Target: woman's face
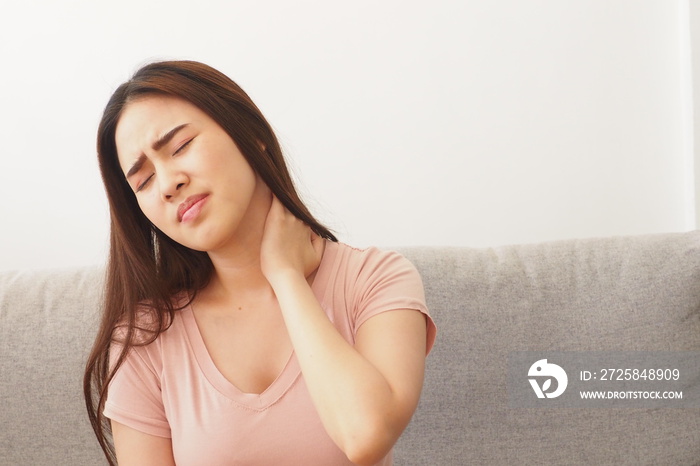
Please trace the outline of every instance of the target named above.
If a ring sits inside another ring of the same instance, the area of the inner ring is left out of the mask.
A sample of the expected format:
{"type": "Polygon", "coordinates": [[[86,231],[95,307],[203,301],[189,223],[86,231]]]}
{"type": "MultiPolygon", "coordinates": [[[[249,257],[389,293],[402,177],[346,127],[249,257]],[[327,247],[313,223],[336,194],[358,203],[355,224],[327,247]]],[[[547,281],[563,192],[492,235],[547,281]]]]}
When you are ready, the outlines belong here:
{"type": "Polygon", "coordinates": [[[209,252],[226,246],[246,224],[251,215],[251,205],[263,196],[267,188],[251,168],[230,136],[213,120],[196,106],[182,99],[164,96],[148,96],[129,103],[123,111],[116,128],[115,139],[120,166],[130,185],[145,216],[158,228],[176,242],[193,249],[209,252]]]}

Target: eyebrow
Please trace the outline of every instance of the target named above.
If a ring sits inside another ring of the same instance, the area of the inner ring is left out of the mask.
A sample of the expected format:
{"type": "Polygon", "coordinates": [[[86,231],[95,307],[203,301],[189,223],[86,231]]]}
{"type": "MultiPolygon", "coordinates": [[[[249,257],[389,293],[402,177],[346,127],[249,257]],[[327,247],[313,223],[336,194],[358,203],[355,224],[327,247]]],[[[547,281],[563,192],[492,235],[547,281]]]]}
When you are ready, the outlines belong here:
{"type": "MultiPolygon", "coordinates": [[[[177,126],[169,131],[164,135],[154,142],[151,147],[154,151],[158,151],[166,145],[175,137],[178,132],[190,124],[186,123],[177,126]]],[[[146,156],[142,153],[131,167],[126,174],[127,179],[132,176],[140,170],[146,160],[146,156]]]]}

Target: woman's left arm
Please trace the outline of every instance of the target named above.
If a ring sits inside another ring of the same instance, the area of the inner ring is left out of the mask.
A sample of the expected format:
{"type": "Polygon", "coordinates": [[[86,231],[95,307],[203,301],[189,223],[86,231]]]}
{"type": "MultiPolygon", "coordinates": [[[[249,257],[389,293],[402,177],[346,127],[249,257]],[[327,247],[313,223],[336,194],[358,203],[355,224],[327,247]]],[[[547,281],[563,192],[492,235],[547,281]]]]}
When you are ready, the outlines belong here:
{"type": "Polygon", "coordinates": [[[313,402],[329,435],[355,464],[374,464],[386,455],[407,425],[417,405],[423,382],[426,342],[426,318],[422,313],[412,310],[394,310],[381,313],[369,319],[358,329],[354,346],[348,343],[335,328],[322,309],[305,277],[318,266],[323,242],[282,206],[278,199],[274,199],[268,216],[261,254],[261,264],[265,275],[275,292],[298,360],[313,402]]]}

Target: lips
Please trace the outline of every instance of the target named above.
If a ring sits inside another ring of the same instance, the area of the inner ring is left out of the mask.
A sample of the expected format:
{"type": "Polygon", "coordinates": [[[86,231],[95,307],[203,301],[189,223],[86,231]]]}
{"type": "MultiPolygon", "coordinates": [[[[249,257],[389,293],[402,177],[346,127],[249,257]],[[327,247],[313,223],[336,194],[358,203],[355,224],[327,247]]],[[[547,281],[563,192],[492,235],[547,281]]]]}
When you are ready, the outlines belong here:
{"type": "Polygon", "coordinates": [[[208,196],[208,194],[197,194],[189,197],[182,202],[179,206],[177,210],[177,216],[179,222],[187,221],[195,217],[201,208],[205,200],[208,196]]]}

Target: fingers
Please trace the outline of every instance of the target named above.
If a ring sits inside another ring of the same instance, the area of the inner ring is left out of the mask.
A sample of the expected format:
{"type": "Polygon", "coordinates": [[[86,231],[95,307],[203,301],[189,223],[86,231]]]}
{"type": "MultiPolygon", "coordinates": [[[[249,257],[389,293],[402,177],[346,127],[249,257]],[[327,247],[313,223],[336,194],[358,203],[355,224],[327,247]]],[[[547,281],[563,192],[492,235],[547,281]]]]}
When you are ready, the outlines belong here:
{"type": "Polygon", "coordinates": [[[272,197],[272,202],[268,216],[272,216],[281,220],[286,220],[293,224],[296,223],[302,224],[305,227],[311,229],[303,221],[299,219],[287,209],[281,201],[273,194],[272,197]]]}
{"type": "Polygon", "coordinates": [[[319,237],[312,231],[310,227],[291,213],[274,195],[264,228],[261,250],[261,264],[263,273],[274,288],[274,283],[285,276],[284,271],[293,270],[298,272],[304,276],[308,276],[318,265],[324,246],[322,242],[318,241],[319,237]]]}

